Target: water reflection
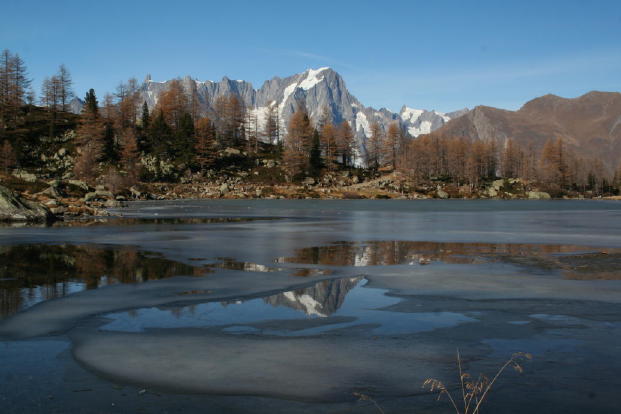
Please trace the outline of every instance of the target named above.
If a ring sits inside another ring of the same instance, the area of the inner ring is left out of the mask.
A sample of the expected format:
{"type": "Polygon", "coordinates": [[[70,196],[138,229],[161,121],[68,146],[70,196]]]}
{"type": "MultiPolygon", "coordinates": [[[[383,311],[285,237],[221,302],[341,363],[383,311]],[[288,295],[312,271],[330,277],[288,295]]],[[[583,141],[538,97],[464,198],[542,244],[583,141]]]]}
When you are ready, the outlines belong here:
{"type": "Polygon", "coordinates": [[[72,218],[45,223],[0,223],[0,227],[84,227],[99,226],[103,225],[108,226],[149,225],[181,225],[214,224],[241,223],[256,221],[277,220],[282,218],[274,217],[118,217],[110,216],[108,217],[86,217],[72,218]]]}
{"type": "Polygon", "coordinates": [[[309,287],[284,292],[258,299],[215,302],[179,307],[146,308],[106,315],[111,321],[101,329],[113,331],[141,332],[146,329],[197,328],[208,328],[219,327],[222,332],[233,334],[258,334],[282,336],[295,336],[314,335],[335,330],[365,326],[367,334],[382,335],[407,334],[454,326],[458,324],[477,320],[461,314],[450,312],[394,312],[383,309],[402,300],[386,294],[387,290],[366,287],[366,280],[360,277],[319,282],[309,287]]]}
{"type": "Polygon", "coordinates": [[[157,255],[142,252],[133,247],[123,247],[105,248],[94,246],[55,245],[19,245],[15,246],[0,246],[0,317],[4,317],[42,301],[65,296],[72,293],[118,283],[139,283],[179,275],[203,275],[207,269],[169,260],[157,255]]]}
{"type": "Polygon", "coordinates": [[[471,264],[500,262],[549,271],[559,270],[567,279],[621,279],[621,249],[597,249],[583,246],[567,245],[469,243],[454,243],[407,241],[367,241],[365,242],[339,242],[327,245],[297,249],[293,256],[277,258],[276,263],[292,263],[337,266],[381,266],[405,264],[414,265],[426,265],[435,262],[441,262],[453,264],[471,264]]]}

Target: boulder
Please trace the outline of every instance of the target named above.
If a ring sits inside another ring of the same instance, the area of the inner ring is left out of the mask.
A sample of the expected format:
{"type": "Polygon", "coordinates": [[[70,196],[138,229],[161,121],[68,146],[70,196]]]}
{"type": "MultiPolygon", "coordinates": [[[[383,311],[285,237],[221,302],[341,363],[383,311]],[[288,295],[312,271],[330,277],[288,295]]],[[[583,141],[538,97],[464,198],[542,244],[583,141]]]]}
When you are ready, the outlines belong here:
{"type": "Polygon", "coordinates": [[[316,181],[315,180],[313,177],[306,177],[302,182],[302,184],[307,185],[314,185],[316,181]]]}
{"type": "Polygon", "coordinates": [[[0,186],[0,221],[18,221],[35,222],[48,221],[53,219],[53,215],[48,208],[38,203],[23,199],[14,193],[6,187],[0,186]]]}
{"type": "Polygon", "coordinates": [[[98,200],[104,201],[115,198],[114,197],[114,196],[111,192],[102,190],[98,190],[96,191],[87,193],[84,197],[84,201],[87,202],[98,200]]]}
{"type": "Polygon", "coordinates": [[[492,188],[496,190],[497,192],[501,190],[504,186],[505,182],[503,179],[499,179],[492,182],[492,188]]]}
{"type": "Polygon", "coordinates": [[[436,196],[441,199],[447,199],[449,198],[449,194],[447,192],[440,189],[439,188],[436,192],[436,196]]]}
{"type": "Polygon", "coordinates": [[[83,181],[79,180],[69,179],[71,180],[67,180],[67,182],[68,184],[79,188],[86,192],[88,192],[90,188],[89,188],[88,184],[83,181]]]}
{"type": "Polygon", "coordinates": [[[36,182],[37,178],[35,174],[29,173],[25,171],[21,170],[14,170],[12,174],[15,177],[27,182],[32,183],[36,182]]]}
{"type": "Polygon", "coordinates": [[[129,188],[129,189],[131,196],[134,199],[140,199],[143,195],[142,191],[141,191],[137,188],[134,186],[133,186],[129,188]]]}
{"type": "Polygon", "coordinates": [[[226,156],[237,156],[241,155],[241,151],[237,149],[229,147],[223,151],[226,156]]]}
{"type": "Polygon", "coordinates": [[[527,193],[529,199],[539,199],[537,200],[546,199],[551,199],[551,195],[546,192],[535,191],[531,191],[527,193]]]}

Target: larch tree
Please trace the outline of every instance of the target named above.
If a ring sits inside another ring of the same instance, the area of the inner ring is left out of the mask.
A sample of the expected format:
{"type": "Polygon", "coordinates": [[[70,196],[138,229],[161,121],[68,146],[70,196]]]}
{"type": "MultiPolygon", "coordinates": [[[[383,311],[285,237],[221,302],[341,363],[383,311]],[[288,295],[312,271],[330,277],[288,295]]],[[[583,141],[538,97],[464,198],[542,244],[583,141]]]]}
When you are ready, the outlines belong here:
{"type": "Polygon", "coordinates": [[[218,137],[222,147],[240,145],[245,138],[245,107],[243,102],[236,96],[232,95],[223,95],[218,97],[215,102],[214,107],[217,116],[217,120],[218,137]]]}
{"type": "Polygon", "coordinates": [[[5,49],[0,55],[0,130],[4,129],[9,126],[9,122],[13,122],[17,115],[19,109],[26,101],[26,94],[31,82],[27,75],[27,70],[24,62],[18,54],[13,55],[9,50],[5,49]]]}
{"type": "Polygon", "coordinates": [[[337,151],[341,158],[342,163],[345,167],[352,163],[355,146],[355,136],[351,126],[348,121],[344,120],[338,127],[336,133],[336,143],[337,151]]]}
{"type": "Polygon", "coordinates": [[[265,141],[275,146],[279,144],[281,140],[280,130],[279,107],[275,102],[271,102],[268,106],[268,110],[266,112],[264,116],[264,121],[263,136],[265,141]]]}
{"type": "Polygon", "coordinates": [[[254,111],[246,111],[245,128],[246,134],[247,150],[249,154],[254,154],[258,153],[259,141],[259,125],[258,114],[254,111]]]}
{"type": "Polygon", "coordinates": [[[163,112],[167,122],[174,130],[178,129],[181,122],[181,118],[184,114],[189,113],[189,104],[188,99],[182,84],[178,79],[173,79],[169,84],[167,90],[161,94],[158,104],[158,108],[163,112]]]}
{"type": "Polygon", "coordinates": [[[376,121],[370,124],[370,135],[367,140],[366,148],[367,158],[367,167],[372,169],[376,169],[380,166],[380,161],[381,147],[383,139],[383,132],[380,123],[376,121]]]}
{"type": "Polygon", "coordinates": [[[139,170],[140,154],[136,134],[134,128],[126,128],[122,131],[121,138],[121,161],[129,182],[134,183],[138,180],[139,174],[139,170]]]}
{"type": "Polygon", "coordinates": [[[203,171],[214,162],[217,156],[217,147],[215,127],[209,118],[205,117],[200,119],[196,122],[195,133],[196,137],[195,142],[195,148],[196,160],[202,172],[203,171]]]}
{"type": "Polygon", "coordinates": [[[92,183],[98,174],[97,164],[102,158],[104,150],[104,139],[106,130],[105,125],[102,121],[99,114],[98,102],[94,90],[90,88],[85,97],[85,103],[80,123],[76,132],[76,138],[78,146],[78,153],[74,167],[74,172],[78,178],[85,180],[92,183]]]}
{"type": "Polygon", "coordinates": [[[399,149],[401,146],[402,136],[401,129],[396,121],[389,124],[388,130],[382,142],[381,157],[380,157],[382,165],[391,167],[396,170],[397,166],[399,149]]]}
{"type": "Polygon", "coordinates": [[[72,88],[72,79],[70,74],[68,70],[63,63],[61,64],[58,70],[56,77],[58,80],[59,92],[59,98],[60,110],[65,111],[65,112],[69,111],[69,105],[70,101],[74,96],[72,88]]]}
{"type": "Polygon", "coordinates": [[[320,134],[320,139],[321,149],[323,153],[325,161],[325,165],[328,170],[334,170],[336,167],[336,160],[335,158],[337,150],[337,142],[336,129],[329,118],[323,124],[320,134]]]}
{"type": "Polygon", "coordinates": [[[523,168],[522,163],[524,156],[519,146],[515,143],[513,139],[510,138],[505,141],[505,147],[503,152],[501,165],[502,167],[502,176],[506,178],[516,178],[521,176],[521,172],[523,168]]]}
{"type": "Polygon", "coordinates": [[[283,160],[285,167],[291,176],[293,177],[302,175],[307,170],[309,162],[310,152],[312,146],[313,130],[309,117],[304,107],[300,106],[293,114],[290,119],[288,125],[284,148],[283,160]]]}
{"type": "Polygon", "coordinates": [[[540,162],[541,177],[545,183],[557,186],[561,189],[565,188],[568,173],[564,147],[561,137],[559,139],[546,141],[541,153],[540,162]]]}

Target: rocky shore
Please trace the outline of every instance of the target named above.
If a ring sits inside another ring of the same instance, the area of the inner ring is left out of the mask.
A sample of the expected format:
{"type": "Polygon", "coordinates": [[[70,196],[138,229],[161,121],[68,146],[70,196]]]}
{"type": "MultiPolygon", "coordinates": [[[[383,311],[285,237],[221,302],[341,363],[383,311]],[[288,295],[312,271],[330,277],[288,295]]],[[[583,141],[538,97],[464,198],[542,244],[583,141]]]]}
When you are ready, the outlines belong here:
{"type": "MultiPolygon", "coordinates": [[[[478,187],[467,185],[459,186],[439,180],[420,184],[404,173],[388,171],[374,173],[354,169],[326,173],[320,178],[307,177],[302,182],[289,182],[283,178],[283,172],[276,163],[268,161],[255,168],[222,172],[209,171],[204,175],[189,175],[182,177],[175,183],[137,183],[128,187],[103,183],[92,186],[83,181],[72,179],[62,179],[46,180],[26,171],[15,171],[10,175],[0,176],[0,201],[0,221],[40,221],[105,216],[110,214],[107,209],[123,207],[128,201],[148,200],[203,199],[433,199],[552,199],[551,195],[537,187],[534,183],[519,179],[501,179],[482,184],[478,187]]],[[[574,193],[562,198],[593,198],[592,194],[574,193]]]]}

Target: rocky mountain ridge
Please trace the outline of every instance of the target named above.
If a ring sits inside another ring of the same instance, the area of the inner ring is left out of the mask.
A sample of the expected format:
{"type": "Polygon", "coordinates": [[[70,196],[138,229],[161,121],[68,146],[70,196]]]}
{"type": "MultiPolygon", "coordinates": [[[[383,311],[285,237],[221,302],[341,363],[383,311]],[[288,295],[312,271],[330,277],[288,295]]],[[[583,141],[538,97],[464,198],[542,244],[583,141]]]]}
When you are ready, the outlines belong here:
{"type": "Polygon", "coordinates": [[[440,136],[465,137],[469,139],[497,140],[501,146],[510,138],[525,148],[532,148],[538,153],[548,139],[562,139],[563,143],[580,155],[601,162],[610,173],[618,168],[621,155],[621,93],[592,91],[576,98],[564,98],[549,94],[529,101],[516,111],[511,111],[485,106],[478,106],[460,117],[454,119],[434,131],[430,135],[440,136]]]}
{"type": "MultiPolygon", "coordinates": [[[[250,82],[223,77],[221,81],[199,81],[187,76],[180,80],[186,91],[196,91],[200,111],[204,114],[212,113],[214,103],[220,96],[235,95],[242,101],[256,120],[258,129],[262,130],[268,110],[276,104],[281,125],[284,131],[289,118],[299,104],[304,104],[312,121],[317,123],[327,107],[334,123],[348,121],[355,131],[358,144],[358,159],[364,155],[366,141],[370,135],[370,125],[377,121],[385,131],[391,122],[397,121],[403,130],[413,137],[436,130],[452,119],[467,113],[468,108],[449,113],[442,113],[434,110],[414,109],[404,106],[399,114],[383,108],[377,109],[363,105],[358,99],[349,92],[342,77],[331,68],[324,67],[317,69],[311,69],[285,78],[275,77],[266,81],[256,90],[250,82]]],[[[140,87],[140,106],[145,101],[151,110],[156,106],[160,95],[167,89],[170,81],[158,82],[152,80],[148,77],[140,87]]],[[[80,111],[80,105],[76,102],[72,102],[71,107],[74,112],[80,111]]]]}

